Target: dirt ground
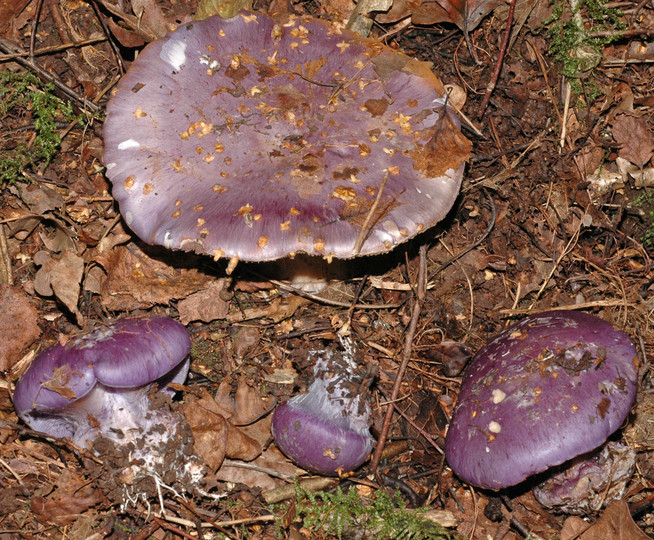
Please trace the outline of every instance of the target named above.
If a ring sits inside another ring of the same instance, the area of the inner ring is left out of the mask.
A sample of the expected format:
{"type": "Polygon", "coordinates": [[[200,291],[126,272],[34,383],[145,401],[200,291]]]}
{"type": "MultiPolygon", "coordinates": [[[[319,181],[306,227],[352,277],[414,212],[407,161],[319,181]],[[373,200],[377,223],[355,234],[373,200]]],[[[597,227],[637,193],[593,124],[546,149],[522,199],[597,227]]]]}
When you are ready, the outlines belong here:
{"type": "MultiPolygon", "coordinates": [[[[403,358],[408,358],[381,462],[374,474],[368,462],[350,478],[330,479],[318,489],[355,491],[366,501],[378,490],[397,491],[408,511],[427,505],[453,538],[487,539],[550,538],[654,538],[654,396],[649,359],[653,351],[654,160],[654,2],[580,2],[579,15],[572,15],[570,4],[532,0],[471,2],[466,16],[460,2],[396,1],[390,13],[377,14],[370,35],[410,56],[430,63],[462,114],[462,131],[473,144],[460,193],[446,220],[389,253],[337,267],[327,288],[317,293],[292,293],[278,265],[241,263],[227,276],[225,260],[176,252],[142,243],[122,220],[103,164],[103,112],[111,92],[139,50],[174,26],[193,20],[198,1],[16,0],[0,2],[0,73],[14,74],[0,85],[0,173],[0,325],[0,474],[0,538],[330,538],[338,535],[310,521],[294,492],[273,505],[270,490],[291,484],[299,471],[271,443],[269,414],[276,403],[306,387],[312,374],[307,352],[339,343],[339,331],[355,343],[359,360],[376,374],[371,388],[372,432],[378,438],[403,358]],[[598,316],[626,332],[637,346],[640,364],[637,404],[616,437],[636,452],[636,470],[620,500],[582,517],[555,513],[538,504],[527,486],[498,494],[470,487],[451,473],[440,452],[467,359],[495,334],[524,315],[554,308],[576,309],[598,316]],[[144,313],[171,317],[185,324],[192,338],[190,377],[168,407],[185,419],[169,442],[160,476],[125,482],[126,451],[102,439],[90,450],[34,432],[16,416],[12,401],[13,385],[40,351],[102,321],[144,313]],[[201,490],[180,473],[192,453],[204,468],[201,490]],[[575,20],[586,31],[571,39],[569,29],[575,20]],[[42,82],[52,75],[58,83],[51,91],[42,82]],[[38,101],[44,95],[57,96],[60,101],[38,101]]],[[[254,3],[253,11],[308,15],[343,24],[355,6],[347,0],[254,3]]],[[[343,538],[377,538],[380,531],[347,526],[343,538]]]]}

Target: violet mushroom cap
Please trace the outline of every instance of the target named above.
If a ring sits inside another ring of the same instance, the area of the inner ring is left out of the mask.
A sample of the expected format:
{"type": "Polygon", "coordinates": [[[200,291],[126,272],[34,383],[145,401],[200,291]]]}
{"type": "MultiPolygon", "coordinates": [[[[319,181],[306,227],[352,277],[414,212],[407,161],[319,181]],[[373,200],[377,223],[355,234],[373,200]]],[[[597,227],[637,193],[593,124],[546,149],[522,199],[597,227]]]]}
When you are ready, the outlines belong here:
{"type": "Polygon", "coordinates": [[[637,351],[628,336],[601,319],[584,313],[571,311],[551,311],[529,316],[502,332],[477,353],[464,376],[445,442],[445,453],[450,467],[462,480],[479,487],[497,490],[515,485],[529,477],[597,448],[622,425],[635,399],[637,378],[637,351]]]}
{"type": "Polygon", "coordinates": [[[65,345],[57,344],[48,348],[38,356],[16,384],[13,400],[18,415],[33,429],[58,437],[68,437],[81,447],[89,444],[100,433],[110,436],[114,431],[139,428],[150,419],[148,392],[155,381],[162,389],[168,382],[181,383],[186,377],[189,367],[190,338],[184,326],[172,319],[161,317],[123,318],[98,327],[89,333],[70,339],[65,345]]]}
{"type": "Polygon", "coordinates": [[[124,76],[108,105],[104,131],[106,173],[127,225],[144,241],[171,248],[248,261],[269,261],[302,252],[331,259],[386,252],[445,218],[457,197],[471,143],[460,133],[458,121],[446,99],[443,87],[427,64],[410,58],[379,43],[317,19],[291,17],[278,23],[267,15],[243,12],[229,20],[216,16],[182,25],[174,32],[146,46],[124,76]]]}
{"type": "Polygon", "coordinates": [[[272,417],[272,433],[276,444],[281,451],[302,468],[322,475],[334,475],[357,469],[371,453],[374,441],[369,431],[370,407],[364,396],[353,391],[361,381],[352,365],[348,365],[347,351],[342,358],[339,353],[330,350],[310,353],[317,360],[314,367],[315,379],[305,394],[300,394],[277,406],[272,417]]]}

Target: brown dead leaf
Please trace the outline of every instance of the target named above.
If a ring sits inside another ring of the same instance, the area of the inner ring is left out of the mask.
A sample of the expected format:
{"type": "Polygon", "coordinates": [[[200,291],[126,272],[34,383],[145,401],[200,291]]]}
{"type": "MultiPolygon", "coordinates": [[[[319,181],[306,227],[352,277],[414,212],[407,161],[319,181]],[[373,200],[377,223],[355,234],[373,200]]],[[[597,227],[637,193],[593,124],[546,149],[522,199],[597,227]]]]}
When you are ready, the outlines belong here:
{"type": "Polygon", "coordinates": [[[471,148],[471,143],[453,124],[449,117],[446,117],[444,122],[440,123],[440,128],[429,140],[425,145],[416,145],[416,149],[412,153],[415,168],[423,172],[427,177],[434,178],[442,175],[449,169],[458,169],[462,163],[469,159],[471,148]]]}
{"type": "Polygon", "coordinates": [[[77,307],[79,298],[81,281],[84,270],[84,260],[71,250],[67,250],[60,256],[54,256],[46,251],[37,252],[33,258],[34,262],[41,267],[37,272],[33,282],[35,291],[40,295],[48,297],[53,295],[69,309],[76,317],[78,325],[82,323],[82,316],[77,307]]]}
{"type": "Polygon", "coordinates": [[[163,14],[161,8],[155,0],[131,0],[132,9],[139,22],[138,29],[153,36],[158,39],[164,37],[168,32],[172,30],[174,26],[167,21],[163,14]]]}
{"type": "Polygon", "coordinates": [[[269,319],[277,323],[292,316],[298,308],[309,303],[309,300],[299,296],[294,296],[284,297],[278,296],[268,305],[264,307],[247,309],[230,314],[226,319],[230,322],[238,322],[248,320],[264,318],[269,319]]]}
{"type": "Polygon", "coordinates": [[[35,183],[26,186],[19,190],[16,186],[12,186],[8,189],[26,204],[31,212],[36,215],[41,216],[46,213],[62,207],[64,203],[64,199],[58,191],[42,183],[35,183]]]}
{"type": "Polygon", "coordinates": [[[0,327],[2,331],[0,335],[0,371],[8,370],[12,366],[21,358],[23,351],[33,343],[40,336],[40,329],[37,323],[38,317],[38,312],[30,303],[28,297],[22,289],[8,284],[0,284],[0,327]]]}
{"type": "Polygon", "coordinates": [[[83,318],[77,307],[78,305],[81,281],[83,276],[84,268],[84,263],[83,259],[71,251],[66,251],[58,261],[53,265],[50,275],[50,284],[56,298],[62,302],[76,317],[78,325],[81,325],[83,318]]]}
{"type": "Polygon", "coordinates": [[[220,406],[206,390],[202,390],[201,396],[197,398],[191,398],[184,408],[184,415],[191,428],[194,439],[194,451],[214,471],[220,467],[225,457],[250,461],[261,454],[262,447],[257,441],[246,435],[239,429],[233,426],[229,419],[231,413],[220,406]]]}
{"type": "Polygon", "coordinates": [[[620,145],[619,156],[640,167],[644,167],[650,160],[654,152],[654,138],[645,118],[626,114],[622,114],[617,116],[612,130],[615,141],[620,145]]]}
{"type": "Polygon", "coordinates": [[[376,20],[382,23],[388,23],[395,22],[410,15],[413,23],[420,25],[432,25],[437,23],[448,22],[455,23],[461,30],[471,31],[480,23],[483,18],[497,7],[504,4],[504,0],[394,0],[392,8],[385,14],[377,15],[376,20]]]}
{"type": "Polygon", "coordinates": [[[263,447],[268,443],[271,437],[271,415],[260,418],[262,414],[270,407],[272,400],[261,398],[260,391],[249,385],[245,377],[239,378],[236,391],[234,397],[231,396],[231,381],[228,376],[221,383],[215,397],[217,405],[227,412],[227,417],[233,425],[237,426],[240,431],[259,443],[263,447]]]}
{"type": "Polygon", "coordinates": [[[212,282],[205,288],[197,292],[190,295],[178,303],[178,309],[181,323],[185,325],[193,321],[200,321],[208,323],[218,319],[222,319],[227,316],[229,309],[229,302],[224,300],[221,295],[225,285],[225,280],[217,280],[212,282]]]}
{"type": "Polygon", "coordinates": [[[591,524],[578,517],[569,517],[565,522],[561,531],[561,540],[606,540],[646,540],[650,538],[636,525],[631,516],[627,503],[622,500],[617,500],[610,503],[596,522],[591,524]]]}
{"type": "Polygon", "coordinates": [[[112,19],[108,19],[108,24],[109,28],[114,36],[121,45],[128,48],[135,48],[145,44],[145,40],[141,34],[121,26],[112,19]]]}
{"type": "Polygon", "coordinates": [[[55,490],[46,497],[38,496],[32,497],[30,507],[34,515],[39,522],[46,524],[54,524],[58,526],[64,526],[72,524],[79,516],[79,515],[102,501],[102,493],[94,484],[71,470],[64,470],[57,480],[55,490]]]}
{"type": "Polygon", "coordinates": [[[107,275],[102,287],[102,304],[107,309],[117,311],[127,311],[142,308],[147,308],[157,304],[166,304],[173,299],[183,298],[205,287],[213,278],[194,269],[178,268],[151,257],[134,244],[127,246],[117,246],[107,252],[98,254],[93,260],[103,268],[107,275]]]}
{"type": "Polygon", "coordinates": [[[0,0],[0,34],[6,36],[10,35],[9,30],[12,25],[12,23],[30,2],[30,0],[0,0]]]}
{"type": "Polygon", "coordinates": [[[270,470],[278,474],[284,474],[289,477],[298,476],[306,472],[291,463],[274,445],[270,445],[261,455],[251,462],[252,465],[262,469],[262,470],[256,470],[240,467],[235,464],[226,464],[216,473],[216,477],[220,480],[227,482],[240,483],[250,486],[255,486],[263,490],[272,489],[286,483],[279,478],[266,474],[263,470],[270,470]]]}

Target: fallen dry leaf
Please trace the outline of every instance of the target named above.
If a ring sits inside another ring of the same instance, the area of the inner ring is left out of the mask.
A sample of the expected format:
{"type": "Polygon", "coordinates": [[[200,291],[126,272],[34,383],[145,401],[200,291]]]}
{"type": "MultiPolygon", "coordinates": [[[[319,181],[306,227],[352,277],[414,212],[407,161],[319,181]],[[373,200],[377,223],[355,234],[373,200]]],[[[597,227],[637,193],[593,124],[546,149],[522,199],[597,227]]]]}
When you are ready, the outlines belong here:
{"type": "Polygon", "coordinates": [[[596,522],[591,524],[576,516],[569,517],[565,522],[561,531],[561,540],[634,540],[646,540],[650,538],[633,522],[627,503],[622,500],[617,500],[610,503],[596,522]]]}
{"type": "Polygon", "coordinates": [[[81,325],[83,318],[77,307],[79,299],[81,281],[83,276],[84,268],[84,263],[83,259],[71,251],[66,251],[57,262],[53,265],[50,275],[50,284],[56,298],[62,302],[76,317],[78,325],[81,325]]]}
{"type": "Polygon", "coordinates": [[[99,503],[103,497],[99,489],[91,482],[71,470],[64,470],[57,480],[55,490],[46,497],[40,496],[32,496],[30,507],[36,519],[45,524],[54,524],[58,526],[70,525],[78,518],[80,514],[99,503]]]}
{"type": "Polygon", "coordinates": [[[250,463],[253,466],[260,468],[262,470],[255,470],[248,468],[241,467],[234,463],[225,464],[216,474],[217,479],[227,482],[240,483],[249,486],[255,486],[263,490],[272,489],[286,483],[274,476],[267,474],[265,470],[273,471],[278,474],[284,474],[289,477],[298,476],[307,472],[292,464],[274,445],[270,445],[262,454],[250,463]]]}
{"type": "Polygon", "coordinates": [[[298,308],[309,303],[309,300],[299,296],[290,296],[286,297],[278,296],[268,306],[247,309],[238,311],[228,315],[227,320],[230,322],[238,322],[247,320],[267,318],[277,323],[292,316],[298,308]]]}
{"type": "Polygon", "coordinates": [[[222,319],[226,317],[229,311],[229,302],[224,300],[221,296],[226,281],[221,279],[213,281],[205,288],[195,293],[189,295],[178,303],[178,310],[181,323],[186,325],[193,321],[200,321],[208,323],[218,319],[222,319]]]}
{"type": "Polygon", "coordinates": [[[54,256],[48,252],[43,250],[36,253],[33,258],[34,262],[41,267],[37,272],[33,282],[35,291],[42,296],[54,296],[65,305],[68,310],[76,316],[77,323],[81,325],[83,318],[77,307],[79,298],[80,287],[85,265],[83,259],[71,250],[67,250],[60,256],[54,256]]]}
{"type": "Polygon", "coordinates": [[[617,116],[612,129],[614,139],[620,145],[619,156],[640,167],[644,167],[650,160],[654,152],[654,137],[647,124],[646,118],[626,114],[622,114],[617,116]]]}
{"type": "MultiPolygon", "coordinates": [[[[102,304],[107,309],[115,311],[129,311],[141,308],[149,308],[156,304],[167,304],[173,299],[183,298],[205,287],[213,278],[194,269],[178,268],[151,257],[133,243],[127,246],[117,246],[107,252],[98,254],[93,260],[102,267],[107,275],[102,286],[102,304]]],[[[156,253],[157,249],[153,248],[151,253],[156,253]]]]}
{"type": "Polygon", "coordinates": [[[191,397],[184,408],[184,415],[191,428],[194,439],[194,452],[214,471],[220,467],[225,457],[247,461],[251,461],[261,454],[262,447],[257,441],[246,435],[240,429],[235,427],[228,419],[232,414],[220,406],[206,390],[202,390],[200,397],[191,397]]]}
{"type": "Polygon", "coordinates": [[[410,15],[413,23],[420,25],[432,25],[437,23],[448,22],[456,24],[460,29],[468,32],[472,30],[480,23],[483,18],[497,7],[504,4],[504,0],[395,0],[392,7],[387,14],[381,14],[376,17],[377,21],[383,23],[395,22],[410,15]]]}
{"type": "Polygon", "coordinates": [[[8,370],[16,362],[21,358],[23,351],[33,343],[40,336],[40,329],[37,323],[38,313],[29,301],[28,297],[21,288],[7,284],[0,284],[0,327],[2,331],[0,335],[0,371],[8,370]]]}

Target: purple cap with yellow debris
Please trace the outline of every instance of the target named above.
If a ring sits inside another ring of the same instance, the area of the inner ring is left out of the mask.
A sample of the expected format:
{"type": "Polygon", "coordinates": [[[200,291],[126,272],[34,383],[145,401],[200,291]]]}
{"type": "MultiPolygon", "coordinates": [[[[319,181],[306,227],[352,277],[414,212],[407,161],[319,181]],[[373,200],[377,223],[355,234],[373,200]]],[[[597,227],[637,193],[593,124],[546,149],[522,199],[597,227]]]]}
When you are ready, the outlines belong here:
{"type": "Polygon", "coordinates": [[[444,95],[443,86],[427,65],[374,41],[316,19],[291,18],[279,21],[265,15],[244,12],[228,20],[217,16],[186,24],[145,48],[123,78],[108,105],[104,131],[107,174],[125,221],[142,240],[171,248],[250,261],[272,260],[299,252],[343,259],[387,251],[444,219],[457,197],[470,147],[444,95]]]}
{"type": "Polygon", "coordinates": [[[473,485],[496,490],[515,485],[531,475],[541,472],[599,447],[624,421],[635,399],[638,365],[636,349],[626,334],[602,319],[577,311],[550,311],[529,316],[502,332],[479,351],[466,372],[445,441],[445,453],[452,470],[463,480],[473,485]]]}

